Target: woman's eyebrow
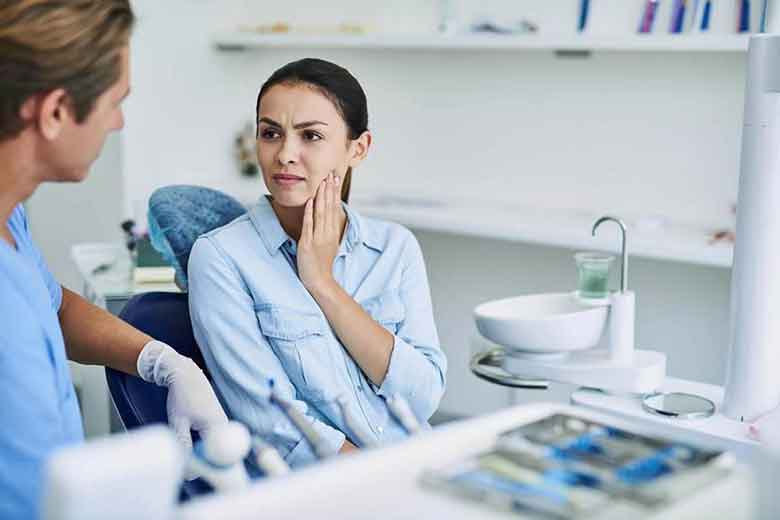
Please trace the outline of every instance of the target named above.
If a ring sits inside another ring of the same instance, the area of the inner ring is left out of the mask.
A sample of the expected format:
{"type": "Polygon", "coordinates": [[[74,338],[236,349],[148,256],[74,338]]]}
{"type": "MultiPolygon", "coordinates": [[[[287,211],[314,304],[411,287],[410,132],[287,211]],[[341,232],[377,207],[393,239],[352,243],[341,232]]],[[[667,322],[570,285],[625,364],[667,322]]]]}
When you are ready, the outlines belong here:
{"type": "MultiPolygon", "coordinates": [[[[306,121],[299,123],[294,124],[293,127],[295,129],[299,129],[306,128],[312,126],[321,125],[328,126],[328,124],[324,122],[316,120],[312,120],[310,121],[306,121]]],[[[258,120],[258,124],[263,122],[273,127],[282,128],[282,125],[275,121],[267,117],[263,117],[258,120]]]]}
{"type": "Polygon", "coordinates": [[[281,125],[271,119],[266,117],[263,117],[258,120],[258,124],[263,122],[271,126],[278,127],[276,128],[281,128],[281,125]]]}
{"type": "Polygon", "coordinates": [[[313,120],[311,121],[307,121],[295,124],[293,126],[294,129],[300,129],[312,126],[321,125],[328,126],[327,123],[321,121],[313,120]]]}

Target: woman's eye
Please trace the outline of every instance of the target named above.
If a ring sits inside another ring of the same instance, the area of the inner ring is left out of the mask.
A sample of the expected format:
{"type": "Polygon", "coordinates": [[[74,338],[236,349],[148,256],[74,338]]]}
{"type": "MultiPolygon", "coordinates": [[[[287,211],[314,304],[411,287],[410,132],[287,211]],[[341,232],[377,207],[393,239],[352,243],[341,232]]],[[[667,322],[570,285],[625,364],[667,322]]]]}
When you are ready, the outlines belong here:
{"type": "Polygon", "coordinates": [[[265,129],[261,131],[260,135],[262,139],[267,139],[265,140],[274,139],[278,137],[279,137],[279,133],[277,131],[270,129],[265,129]]]}
{"type": "Polygon", "coordinates": [[[318,141],[322,139],[322,136],[316,132],[312,131],[306,131],[303,133],[305,140],[310,141],[318,141]]]}

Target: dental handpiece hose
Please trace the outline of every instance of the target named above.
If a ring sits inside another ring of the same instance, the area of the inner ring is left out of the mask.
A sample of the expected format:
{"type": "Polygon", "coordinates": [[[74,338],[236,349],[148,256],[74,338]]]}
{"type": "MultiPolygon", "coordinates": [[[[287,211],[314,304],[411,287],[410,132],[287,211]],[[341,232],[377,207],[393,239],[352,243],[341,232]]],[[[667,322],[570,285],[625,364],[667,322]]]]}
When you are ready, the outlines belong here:
{"type": "Polygon", "coordinates": [[[263,440],[256,436],[252,439],[252,450],[255,455],[255,464],[268,476],[273,477],[285,475],[290,472],[290,467],[278,452],[278,451],[263,440]]]}
{"type": "Polygon", "coordinates": [[[326,458],[330,456],[329,450],[322,438],[313,427],[303,413],[296,409],[293,403],[282,397],[278,393],[273,387],[273,383],[271,380],[271,386],[270,401],[281,409],[297,429],[302,433],[304,437],[313,449],[316,456],[321,459],[326,458]]]}
{"type": "Polygon", "coordinates": [[[380,444],[372,436],[365,432],[360,422],[359,422],[351,411],[348,405],[348,401],[344,395],[340,395],[336,398],[336,402],[339,407],[347,427],[355,438],[361,448],[375,448],[380,444]]]}
{"type": "Polygon", "coordinates": [[[412,411],[408,403],[401,395],[396,393],[392,395],[389,399],[386,399],[386,403],[392,415],[405,431],[408,435],[413,435],[417,433],[422,429],[419,422],[412,411]]]}
{"type": "Polygon", "coordinates": [[[198,476],[204,479],[216,490],[220,492],[231,492],[243,490],[249,485],[250,479],[242,463],[243,459],[249,454],[251,443],[249,431],[242,423],[231,421],[212,430],[194,445],[191,456],[188,461],[188,469],[192,477],[198,476]]]}

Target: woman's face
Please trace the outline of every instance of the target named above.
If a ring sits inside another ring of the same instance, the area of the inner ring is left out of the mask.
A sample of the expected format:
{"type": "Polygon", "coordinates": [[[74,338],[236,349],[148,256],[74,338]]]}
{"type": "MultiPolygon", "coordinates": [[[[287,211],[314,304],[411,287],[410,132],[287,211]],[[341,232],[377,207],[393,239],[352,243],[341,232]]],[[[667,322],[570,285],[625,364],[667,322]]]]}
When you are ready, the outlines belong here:
{"type": "Polygon", "coordinates": [[[346,123],[332,102],[317,90],[307,85],[277,84],[267,91],[260,100],[257,148],[258,159],[265,183],[275,202],[282,206],[293,207],[303,206],[315,194],[320,183],[331,173],[343,177],[349,167],[355,167],[364,157],[368,147],[361,144],[367,134],[356,140],[349,140],[346,123]]]}

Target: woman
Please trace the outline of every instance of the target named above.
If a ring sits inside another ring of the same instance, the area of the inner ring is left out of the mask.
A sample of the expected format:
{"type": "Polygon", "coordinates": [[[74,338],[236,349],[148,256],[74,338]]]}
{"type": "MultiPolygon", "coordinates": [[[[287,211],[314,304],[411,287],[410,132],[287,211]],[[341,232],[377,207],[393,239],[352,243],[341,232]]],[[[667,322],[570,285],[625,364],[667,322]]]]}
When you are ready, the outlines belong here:
{"type": "Polygon", "coordinates": [[[418,418],[425,421],[435,412],[445,387],[446,359],[440,348],[432,313],[428,283],[420,247],[410,231],[398,225],[363,217],[347,205],[352,170],[364,160],[371,145],[365,93],[347,70],[323,60],[305,59],[283,66],[262,86],[257,99],[257,153],[264,180],[270,194],[239,219],[199,238],[192,250],[188,266],[191,315],[194,331],[220,396],[229,414],[273,445],[293,466],[313,460],[312,450],[281,413],[268,404],[270,379],[275,389],[306,413],[332,453],[353,450],[366,435],[379,445],[405,436],[389,415],[384,399],[397,393],[406,398],[418,418]],[[341,397],[362,432],[351,431],[335,400],[341,397]]]}

